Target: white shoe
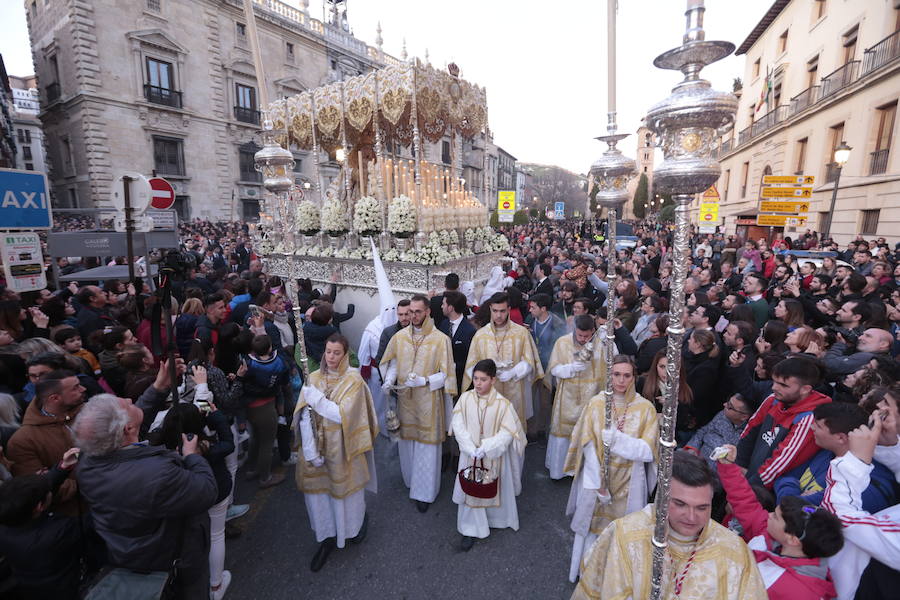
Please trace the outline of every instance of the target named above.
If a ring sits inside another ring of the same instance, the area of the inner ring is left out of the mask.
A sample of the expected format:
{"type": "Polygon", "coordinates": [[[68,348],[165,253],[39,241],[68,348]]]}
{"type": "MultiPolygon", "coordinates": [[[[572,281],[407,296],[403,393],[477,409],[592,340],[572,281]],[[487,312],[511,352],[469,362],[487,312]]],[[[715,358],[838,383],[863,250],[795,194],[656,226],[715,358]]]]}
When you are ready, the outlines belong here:
{"type": "Polygon", "coordinates": [[[221,600],[225,595],[230,584],[231,580],[231,574],[229,570],[224,570],[222,575],[222,579],[221,584],[217,590],[210,590],[210,600],[221,600]]]}
{"type": "Polygon", "coordinates": [[[286,426],[287,422],[286,417],[282,416],[279,416],[277,420],[277,424],[279,425],[286,426]]]}
{"type": "Polygon", "coordinates": [[[287,465],[295,465],[297,464],[299,459],[298,454],[297,452],[292,452],[289,459],[282,464],[287,465]]]}
{"type": "Polygon", "coordinates": [[[244,442],[249,440],[250,438],[250,434],[248,430],[243,430],[245,431],[240,431],[238,435],[238,441],[237,439],[238,444],[242,444],[244,442]]]}

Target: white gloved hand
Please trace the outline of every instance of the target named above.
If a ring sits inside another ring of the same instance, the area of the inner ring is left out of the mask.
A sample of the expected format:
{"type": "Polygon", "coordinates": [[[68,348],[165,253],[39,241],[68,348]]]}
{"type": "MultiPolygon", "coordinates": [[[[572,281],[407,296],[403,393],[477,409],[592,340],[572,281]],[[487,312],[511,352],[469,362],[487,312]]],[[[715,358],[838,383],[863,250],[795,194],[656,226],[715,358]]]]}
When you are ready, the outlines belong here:
{"type": "Polygon", "coordinates": [[[425,377],[421,376],[415,376],[417,377],[408,378],[405,382],[405,387],[409,388],[413,388],[422,387],[427,385],[428,381],[425,377]]]}
{"type": "Polygon", "coordinates": [[[507,382],[513,379],[515,375],[514,371],[511,369],[505,369],[498,372],[497,378],[502,382],[507,382]]]}
{"type": "Polygon", "coordinates": [[[472,455],[474,459],[482,459],[485,457],[485,453],[484,449],[480,446],[476,448],[472,455]]]}
{"type": "Polygon", "coordinates": [[[615,444],[617,439],[618,431],[617,429],[604,429],[602,432],[602,440],[605,446],[612,448],[615,444]]]}
{"type": "Polygon", "coordinates": [[[311,462],[312,466],[317,468],[323,466],[325,462],[324,458],[320,456],[316,456],[311,462]]]}
{"type": "Polygon", "coordinates": [[[307,385],[303,387],[304,397],[308,405],[314,410],[318,411],[319,404],[321,401],[326,399],[325,395],[317,388],[311,385],[307,385]]]}
{"type": "Polygon", "coordinates": [[[569,364],[574,374],[580,373],[586,370],[587,366],[584,362],[576,361],[569,364]]]}
{"type": "Polygon", "coordinates": [[[391,394],[393,390],[392,389],[393,384],[390,382],[384,382],[381,387],[383,394],[387,396],[391,394]]]}
{"type": "Polygon", "coordinates": [[[523,360],[514,366],[511,370],[513,373],[515,380],[518,381],[523,379],[529,375],[532,371],[531,365],[523,360]]]}

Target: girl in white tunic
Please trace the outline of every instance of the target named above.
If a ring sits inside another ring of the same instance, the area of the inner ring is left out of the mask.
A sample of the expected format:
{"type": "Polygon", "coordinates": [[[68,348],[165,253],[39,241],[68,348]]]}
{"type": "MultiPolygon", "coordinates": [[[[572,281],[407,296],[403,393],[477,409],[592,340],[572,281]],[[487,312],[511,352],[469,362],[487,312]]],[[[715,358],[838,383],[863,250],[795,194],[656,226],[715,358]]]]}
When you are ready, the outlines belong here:
{"type": "Polygon", "coordinates": [[[348,340],[339,334],[334,334],[327,339],[321,368],[311,374],[298,402],[295,414],[299,421],[304,460],[298,462],[296,476],[298,489],[303,492],[310,523],[321,546],[311,561],[311,570],[319,571],[335,547],[343,548],[346,542],[359,542],[364,538],[366,530],[365,490],[377,492],[377,482],[372,451],[378,428],[370,393],[358,370],[349,367],[348,340]]]}
{"type": "Polygon", "coordinates": [[[459,399],[453,412],[450,431],[456,438],[460,450],[459,469],[467,469],[476,461],[488,471],[490,478],[498,480],[498,492],[493,498],[478,498],[465,493],[457,476],[452,499],[458,506],[457,529],[463,535],[461,547],[464,551],[471,550],[476,538],[487,538],[491,528],[511,528],[517,531],[519,526],[516,497],[521,491],[521,476],[525,445],[525,434],[515,409],[507,399],[497,393],[493,387],[496,380],[497,367],[492,359],[484,359],[475,365],[473,371],[473,389],[463,394],[459,399]]]}

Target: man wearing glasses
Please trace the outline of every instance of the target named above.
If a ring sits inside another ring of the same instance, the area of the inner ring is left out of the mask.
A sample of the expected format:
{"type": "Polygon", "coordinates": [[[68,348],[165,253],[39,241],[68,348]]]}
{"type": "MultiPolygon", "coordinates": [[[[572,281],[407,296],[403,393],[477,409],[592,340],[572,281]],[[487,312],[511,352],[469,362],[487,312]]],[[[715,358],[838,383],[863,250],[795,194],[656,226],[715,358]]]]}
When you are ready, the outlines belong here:
{"type": "Polygon", "coordinates": [[[735,393],[723,404],[723,410],[719,411],[711,421],[696,431],[686,446],[697,449],[701,457],[705,458],[712,466],[716,462],[709,457],[714,449],[727,444],[735,445],[739,442],[741,433],[747,421],[754,411],[754,406],[740,394],[735,393]]]}

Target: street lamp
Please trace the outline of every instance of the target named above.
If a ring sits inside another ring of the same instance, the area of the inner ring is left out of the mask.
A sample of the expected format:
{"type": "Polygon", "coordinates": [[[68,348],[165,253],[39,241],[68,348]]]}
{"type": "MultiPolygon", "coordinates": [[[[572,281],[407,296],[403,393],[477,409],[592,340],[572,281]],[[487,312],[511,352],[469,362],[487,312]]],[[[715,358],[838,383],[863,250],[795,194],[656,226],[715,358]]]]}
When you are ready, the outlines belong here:
{"type": "Polygon", "coordinates": [[[836,167],[836,176],[834,181],[832,194],[829,213],[827,222],[822,232],[822,239],[823,241],[829,237],[834,214],[835,206],[842,169],[848,160],[852,149],[846,142],[842,141],[833,152],[833,162],[830,166],[836,167]]]}

